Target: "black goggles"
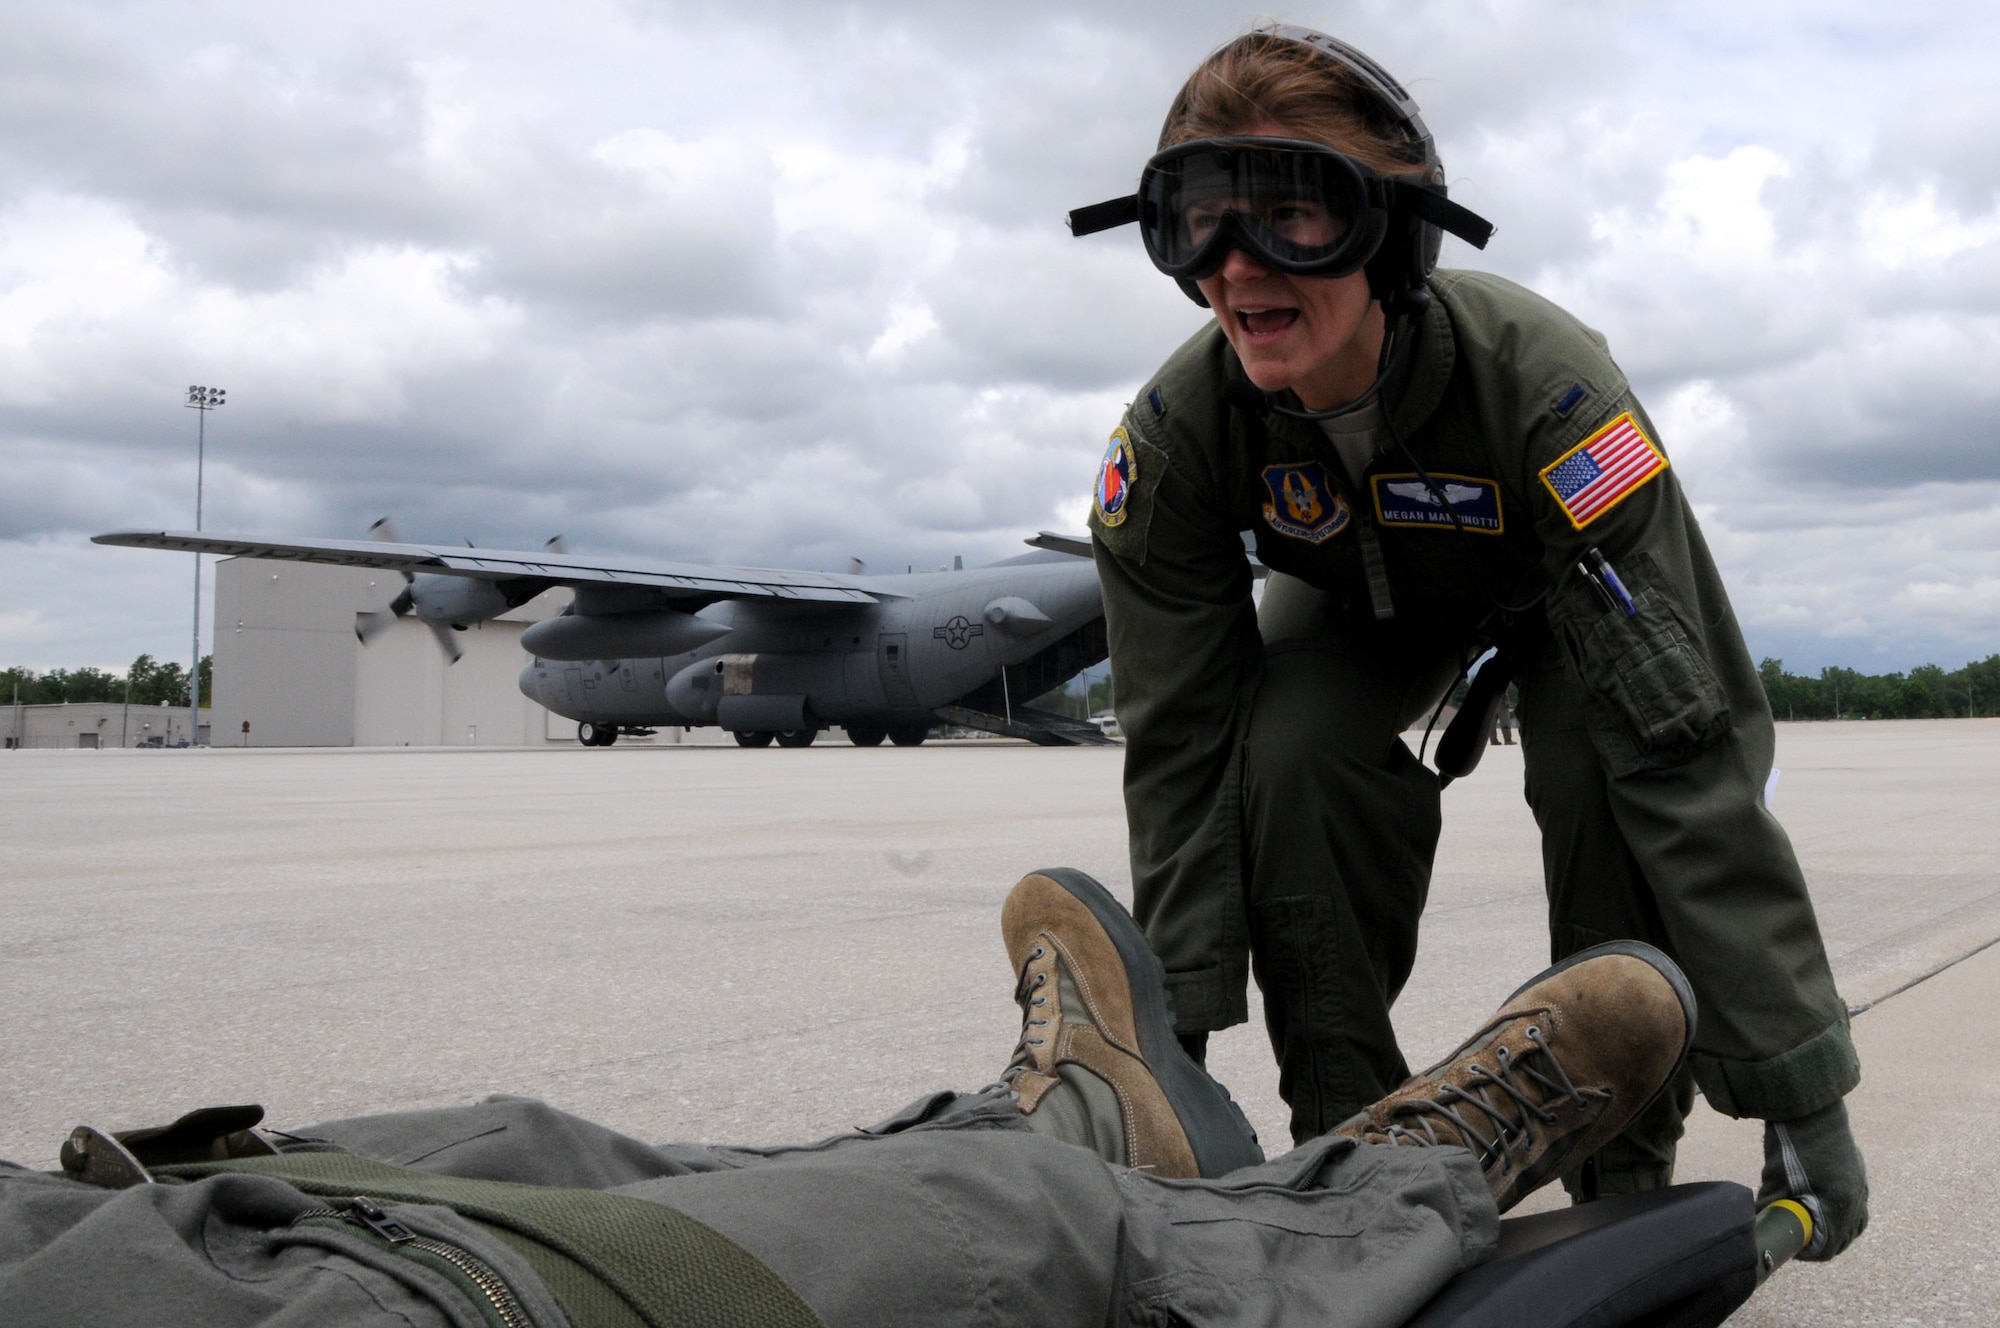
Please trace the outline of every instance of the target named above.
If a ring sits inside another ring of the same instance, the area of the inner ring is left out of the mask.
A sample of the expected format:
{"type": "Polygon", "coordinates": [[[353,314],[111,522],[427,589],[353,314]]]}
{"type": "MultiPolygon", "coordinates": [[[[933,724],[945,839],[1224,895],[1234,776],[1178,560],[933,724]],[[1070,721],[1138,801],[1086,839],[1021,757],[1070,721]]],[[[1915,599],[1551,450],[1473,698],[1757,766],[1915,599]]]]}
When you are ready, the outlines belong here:
{"type": "Polygon", "coordinates": [[[1339,277],[1362,269],[1381,247],[1393,218],[1403,217],[1434,225],[1482,249],[1494,230],[1489,223],[1446,199],[1443,187],[1376,173],[1334,149],[1306,140],[1245,136],[1195,140],[1162,150],[1145,165],[1137,194],[1076,210],[1068,216],[1072,233],[1080,236],[1137,221],[1150,258],[1162,273],[1185,280],[1200,280],[1218,271],[1230,249],[1239,248],[1274,269],[1298,275],[1339,277]]]}

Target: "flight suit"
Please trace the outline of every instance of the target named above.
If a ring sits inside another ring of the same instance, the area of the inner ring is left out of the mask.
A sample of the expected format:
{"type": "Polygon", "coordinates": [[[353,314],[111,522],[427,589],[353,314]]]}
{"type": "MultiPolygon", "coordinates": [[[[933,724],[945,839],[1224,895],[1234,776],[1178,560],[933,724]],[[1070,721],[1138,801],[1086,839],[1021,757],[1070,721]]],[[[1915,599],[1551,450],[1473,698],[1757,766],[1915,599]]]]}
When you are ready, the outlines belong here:
{"type": "MultiPolygon", "coordinates": [[[[1254,962],[1296,1139],[1313,1137],[1393,1086],[1406,1072],[1387,1014],[1410,971],[1439,827],[1439,783],[1399,739],[1488,645],[1505,640],[1517,674],[1527,797],[1541,830],[1554,959],[1613,936],[1646,939],[1689,973],[1701,1006],[1691,1074],[1715,1109],[1734,1116],[1794,1117],[1837,1100],[1858,1082],[1858,1063],[1801,872],[1783,831],[1761,801],[1775,744],[1769,708],[1715,568],[1657,434],[1598,335],[1536,295],[1490,274],[1437,272],[1428,309],[1383,397],[1392,434],[1355,485],[1316,424],[1261,411],[1220,328],[1211,324],[1173,355],[1127,411],[1107,455],[1091,520],[1103,589],[1125,765],[1136,914],[1166,965],[1183,1033],[1243,1022],[1248,961],[1254,962]],[[1576,570],[1593,547],[1607,559],[1630,605],[1576,570]],[[1244,532],[1271,573],[1260,611],[1253,603],[1244,532]]],[[[1686,1082],[1597,1160],[1619,1189],[1663,1184],[1692,1088],[1686,1082]]]]}
{"type": "Polygon", "coordinates": [[[749,1149],[690,1144],[650,1145],[523,1098],[335,1121],[290,1136],[287,1156],[192,1167],[204,1179],[110,1190],[0,1162],[0,1322],[12,1328],[143,1323],[153,1328],[284,1323],[292,1328],[471,1328],[508,1322],[550,1328],[638,1328],[639,1324],[826,1325],[1249,1323],[1304,1328],[1397,1328],[1454,1276],[1492,1256],[1500,1232],[1493,1197],[1472,1154],[1458,1147],[1407,1148],[1330,1138],[1216,1180],[1159,1180],[1033,1130],[1006,1090],[932,1094],[881,1124],[805,1146],[749,1149]],[[412,1251],[328,1213],[329,1195],[373,1195],[383,1214],[431,1245],[412,1251]],[[435,1257],[439,1245],[486,1266],[513,1296],[515,1315],[477,1312],[493,1280],[456,1277],[435,1257]],[[282,1178],[301,1162],[324,1183],[305,1193],[282,1178]],[[671,1227],[632,1219],[649,1204],[673,1210],[671,1227]],[[780,1294],[751,1295],[758,1276],[781,1278],[780,1294]],[[474,1188],[430,1179],[505,1183],[474,1188]]]}

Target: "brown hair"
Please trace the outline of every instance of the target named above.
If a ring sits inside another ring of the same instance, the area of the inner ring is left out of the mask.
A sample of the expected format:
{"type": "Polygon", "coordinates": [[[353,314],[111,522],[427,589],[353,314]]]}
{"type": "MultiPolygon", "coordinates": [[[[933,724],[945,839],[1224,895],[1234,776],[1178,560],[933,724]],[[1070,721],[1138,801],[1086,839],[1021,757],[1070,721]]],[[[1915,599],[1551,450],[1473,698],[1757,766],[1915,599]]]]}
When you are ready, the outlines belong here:
{"type": "Polygon", "coordinates": [[[1333,147],[1375,171],[1404,175],[1425,166],[1420,147],[1406,136],[1394,111],[1340,63],[1302,43],[1261,31],[1252,31],[1217,49],[1191,74],[1169,109],[1159,140],[1160,148],[1195,139],[1245,133],[1266,120],[1283,126],[1290,134],[1333,147]]]}

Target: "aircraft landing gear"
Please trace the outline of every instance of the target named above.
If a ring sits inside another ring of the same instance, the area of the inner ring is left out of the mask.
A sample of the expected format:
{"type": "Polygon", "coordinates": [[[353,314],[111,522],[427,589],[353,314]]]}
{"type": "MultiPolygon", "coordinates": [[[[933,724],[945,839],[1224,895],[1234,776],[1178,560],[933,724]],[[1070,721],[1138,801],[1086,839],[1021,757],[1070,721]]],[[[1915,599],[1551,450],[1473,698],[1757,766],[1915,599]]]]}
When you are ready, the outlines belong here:
{"type": "Polygon", "coordinates": [[[791,748],[802,748],[811,746],[817,738],[819,730],[815,728],[804,728],[796,730],[779,731],[776,735],[776,742],[780,747],[791,748]]]}
{"type": "Polygon", "coordinates": [[[776,735],[769,731],[736,731],[732,735],[739,746],[746,748],[759,748],[769,746],[776,735]]]}
{"type": "Polygon", "coordinates": [[[875,747],[881,745],[888,735],[885,729],[867,726],[851,726],[845,729],[850,742],[856,747],[875,747]]]}
{"type": "Polygon", "coordinates": [[[888,737],[896,746],[909,747],[921,745],[929,735],[930,725],[917,724],[893,728],[888,731],[888,737]]]}
{"type": "Polygon", "coordinates": [[[580,744],[586,746],[608,747],[614,743],[618,736],[618,729],[614,726],[585,721],[579,723],[577,736],[580,744]]]}

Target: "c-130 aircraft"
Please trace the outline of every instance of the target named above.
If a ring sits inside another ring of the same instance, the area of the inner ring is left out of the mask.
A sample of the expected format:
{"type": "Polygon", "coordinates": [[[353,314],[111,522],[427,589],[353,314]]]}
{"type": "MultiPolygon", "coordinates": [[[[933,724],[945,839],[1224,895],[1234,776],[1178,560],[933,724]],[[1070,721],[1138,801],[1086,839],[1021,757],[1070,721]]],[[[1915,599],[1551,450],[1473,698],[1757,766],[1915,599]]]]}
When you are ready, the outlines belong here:
{"type": "Polygon", "coordinates": [[[525,629],[521,645],[534,656],[519,677],[523,694],[578,724],[580,741],[598,747],[660,727],[720,725],[745,746],[808,746],[826,726],[841,724],[856,745],[917,745],[940,721],[1054,745],[1105,742],[1097,726],[1023,706],[1109,655],[1101,599],[1087,540],[1045,532],[1026,542],[1036,550],[976,569],[886,575],[844,574],[571,556],[555,541],[535,553],[369,540],[288,540],[189,532],[120,531],[93,537],[97,544],[385,569],[401,573],[408,584],[389,606],[357,622],[362,641],[400,617],[413,614],[431,628],[454,661],[460,653],[451,634],[515,608],[554,586],[570,586],[575,598],[563,614],[525,629]]]}

